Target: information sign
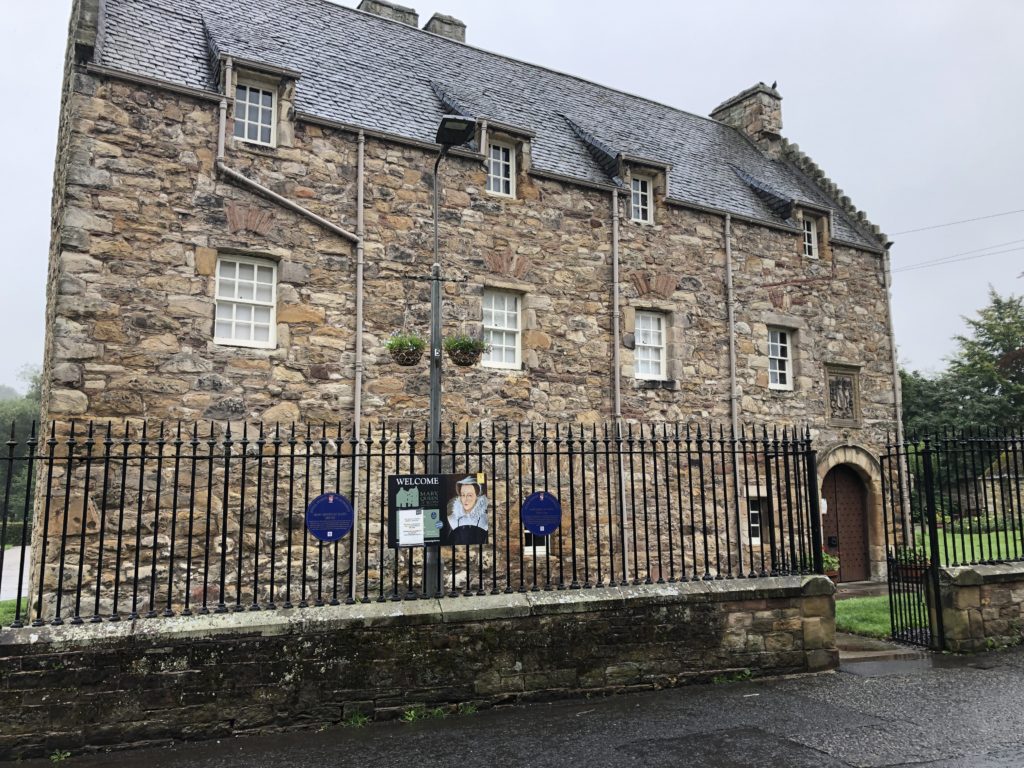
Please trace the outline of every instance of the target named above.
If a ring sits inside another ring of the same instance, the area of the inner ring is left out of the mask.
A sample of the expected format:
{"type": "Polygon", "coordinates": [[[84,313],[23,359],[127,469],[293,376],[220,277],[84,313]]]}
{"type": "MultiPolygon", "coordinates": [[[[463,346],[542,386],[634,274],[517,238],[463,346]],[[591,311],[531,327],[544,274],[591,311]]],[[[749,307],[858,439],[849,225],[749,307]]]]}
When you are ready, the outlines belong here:
{"type": "Polygon", "coordinates": [[[535,536],[547,536],[556,531],[560,526],[562,511],[558,498],[549,492],[545,491],[538,491],[529,495],[524,501],[521,508],[521,521],[524,529],[535,536]]]}
{"type": "Polygon", "coordinates": [[[314,499],[307,507],[305,521],[308,532],[320,541],[333,542],[340,540],[350,532],[354,523],[354,510],[350,501],[343,495],[331,492],[323,494],[314,499]]]}

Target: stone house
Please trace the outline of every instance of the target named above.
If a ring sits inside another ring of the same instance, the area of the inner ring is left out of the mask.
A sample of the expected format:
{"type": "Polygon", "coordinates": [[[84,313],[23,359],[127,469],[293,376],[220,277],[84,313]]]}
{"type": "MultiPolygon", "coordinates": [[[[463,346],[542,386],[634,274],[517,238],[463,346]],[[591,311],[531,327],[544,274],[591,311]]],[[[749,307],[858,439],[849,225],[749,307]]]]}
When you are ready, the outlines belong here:
{"type": "MultiPolygon", "coordinates": [[[[811,425],[819,455],[819,475],[848,579],[878,577],[884,568],[877,453],[898,421],[898,390],[889,304],[887,239],[796,145],[782,137],[781,95],[763,82],[727,100],[706,118],[466,45],[464,23],[436,14],[419,30],[417,12],[378,0],[363,0],[356,10],[318,0],[76,0],[72,15],[57,157],[48,287],[43,409],[46,420],[126,418],[365,424],[389,419],[426,420],[428,388],[424,367],[401,368],[383,347],[394,330],[428,332],[435,131],[446,113],[474,118],[477,134],[440,166],[440,247],[445,279],[444,330],[480,334],[492,345],[480,365],[445,377],[443,411],[456,421],[666,421],[811,425]]],[[[759,525],[754,497],[748,524],[759,525]]]]}

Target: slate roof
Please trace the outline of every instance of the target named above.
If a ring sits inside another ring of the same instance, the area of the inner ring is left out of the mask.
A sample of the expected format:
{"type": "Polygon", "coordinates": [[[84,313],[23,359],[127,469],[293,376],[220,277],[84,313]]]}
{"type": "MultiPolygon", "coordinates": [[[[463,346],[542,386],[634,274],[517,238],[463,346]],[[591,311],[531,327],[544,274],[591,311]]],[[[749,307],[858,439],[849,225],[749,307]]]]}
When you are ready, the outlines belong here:
{"type": "Polygon", "coordinates": [[[577,78],[485,51],[396,22],[322,0],[104,0],[96,56],[98,64],[184,86],[216,91],[218,55],[229,55],[300,72],[294,106],[299,112],[432,143],[440,117],[447,111],[438,92],[474,115],[534,131],[531,146],[533,168],[591,182],[614,183],[597,147],[670,165],[667,191],[671,198],[760,220],[782,222],[777,206],[768,205],[764,192],[834,210],[833,237],[876,249],[881,245],[789,162],[770,160],[737,130],[718,122],[577,78]]]}

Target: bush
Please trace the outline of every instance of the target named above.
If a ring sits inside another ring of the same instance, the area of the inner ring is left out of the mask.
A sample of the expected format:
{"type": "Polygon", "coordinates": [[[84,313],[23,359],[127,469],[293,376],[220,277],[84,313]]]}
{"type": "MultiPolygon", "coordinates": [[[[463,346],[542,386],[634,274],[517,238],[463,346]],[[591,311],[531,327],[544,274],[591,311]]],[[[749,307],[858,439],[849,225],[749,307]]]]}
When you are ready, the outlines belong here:
{"type": "MultiPolygon", "coordinates": [[[[22,535],[24,524],[20,522],[8,522],[6,532],[4,536],[2,544],[7,545],[20,546],[22,542],[22,535]]],[[[31,541],[31,526],[29,526],[28,535],[26,539],[27,543],[31,541]]]]}

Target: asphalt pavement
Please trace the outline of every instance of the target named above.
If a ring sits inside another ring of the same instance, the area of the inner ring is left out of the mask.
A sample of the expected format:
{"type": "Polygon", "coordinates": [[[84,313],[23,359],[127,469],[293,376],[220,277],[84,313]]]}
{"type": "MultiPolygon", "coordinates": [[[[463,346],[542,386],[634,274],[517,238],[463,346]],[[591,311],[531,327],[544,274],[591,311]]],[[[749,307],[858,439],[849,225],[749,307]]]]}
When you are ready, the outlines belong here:
{"type": "MultiPolygon", "coordinates": [[[[288,768],[333,766],[498,768],[504,766],[557,766],[561,768],[615,766],[673,766],[729,768],[835,768],[853,766],[915,766],[933,768],[1019,768],[1024,765],[1024,648],[964,657],[913,654],[894,659],[881,647],[848,656],[839,672],[784,679],[731,682],[597,698],[512,706],[441,718],[242,737],[234,739],[94,755],[72,756],[60,764],[70,767],[114,766],[118,768],[288,768]]],[[[48,759],[20,763],[24,766],[52,765],[48,759]]]]}

